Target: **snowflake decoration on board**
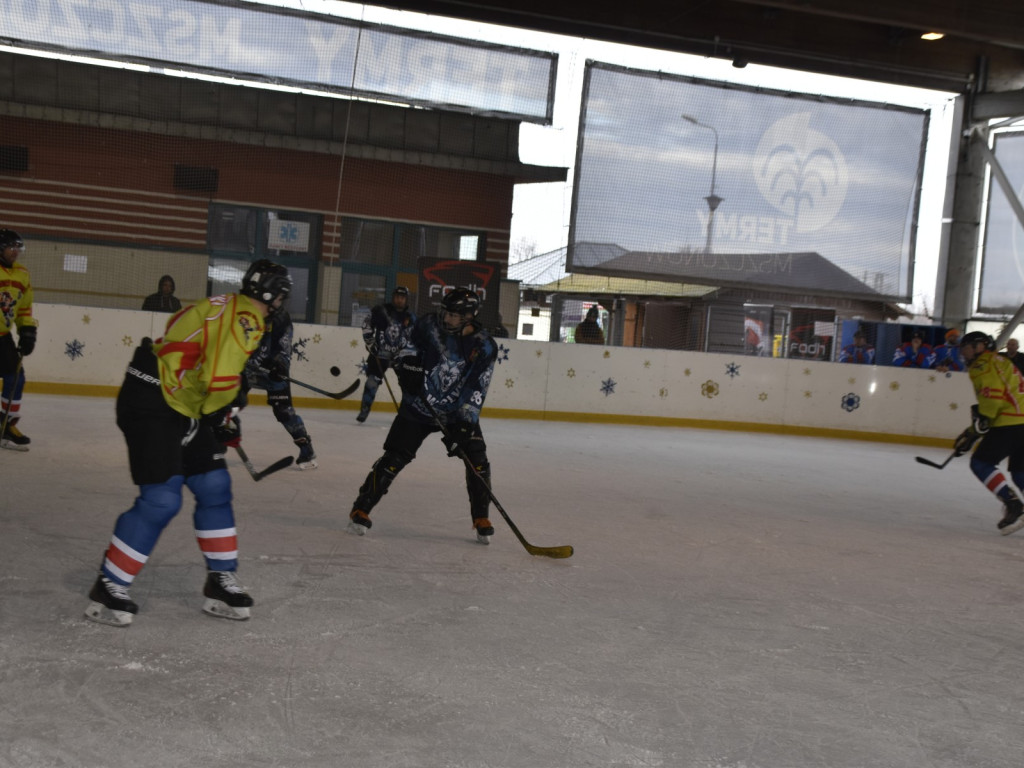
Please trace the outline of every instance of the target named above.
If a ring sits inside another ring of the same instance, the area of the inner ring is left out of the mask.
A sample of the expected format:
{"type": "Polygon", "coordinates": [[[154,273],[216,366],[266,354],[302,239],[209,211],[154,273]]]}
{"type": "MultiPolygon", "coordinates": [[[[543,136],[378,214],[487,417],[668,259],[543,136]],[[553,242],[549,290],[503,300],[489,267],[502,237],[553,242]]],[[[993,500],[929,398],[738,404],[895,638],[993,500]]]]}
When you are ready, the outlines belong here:
{"type": "Polygon", "coordinates": [[[90,315],[87,314],[82,316],[82,322],[84,325],[88,325],[91,323],[91,319],[90,315]]]}
{"type": "Polygon", "coordinates": [[[510,389],[514,387],[514,380],[510,378],[505,379],[505,386],[510,389]]]}
{"type": "Polygon", "coordinates": [[[668,392],[667,388],[662,387],[659,391],[659,397],[663,399],[667,397],[668,396],[668,392]]]}
{"type": "Polygon", "coordinates": [[[731,363],[726,364],[726,373],[730,378],[734,378],[740,375],[739,370],[741,366],[733,362],[729,362],[731,363]]]}
{"type": "Polygon", "coordinates": [[[808,376],[811,375],[811,369],[809,368],[804,368],[803,370],[803,374],[808,376]]]}
{"type": "Polygon", "coordinates": [[[854,393],[848,393],[841,398],[841,407],[850,414],[859,407],[861,398],[854,393]]]}
{"type": "Polygon", "coordinates": [[[608,378],[602,382],[601,391],[606,397],[614,393],[614,389],[616,385],[616,382],[610,378],[608,378]]]}
{"type": "Polygon", "coordinates": [[[322,335],[320,333],[316,333],[312,338],[312,343],[317,344],[321,343],[322,339],[322,335]]]}
{"type": "Polygon", "coordinates": [[[575,370],[571,368],[569,370],[568,368],[566,375],[570,378],[574,378],[576,374],[575,370]]]}
{"type": "Polygon", "coordinates": [[[355,348],[359,346],[359,344],[358,340],[354,339],[350,341],[350,347],[355,348]]]}
{"type": "Polygon", "coordinates": [[[759,400],[763,402],[767,400],[768,398],[768,394],[764,392],[761,392],[758,397],[759,397],[759,400]]]}
{"type": "Polygon", "coordinates": [[[812,392],[808,390],[804,390],[804,397],[808,399],[812,398],[812,392]]]}
{"type": "Polygon", "coordinates": [[[131,347],[133,344],[133,337],[126,335],[122,339],[122,345],[124,346],[131,347]]]}
{"type": "Polygon", "coordinates": [[[933,374],[929,374],[928,379],[929,383],[933,383],[937,380],[935,375],[933,374]]]}
{"type": "Polygon", "coordinates": [[[855,377],[851,377],[848,379],[848,383],[851,385],[855,385],[856,383],[856,379],[855,377]]]}
{"type": "Polygon", "coordinates": [[[76,339],[70,342],[66,342],[64,354],[70,358],[73,362],[76,358],[84,357],[83,351],[85,343],[76,339]]]}
{"type": "Polygon", "coordinates": [[[309,357],[306,353],[306,346],[309,341],[308,339],[299,339],[292,344],[292,354],[294,358],[303,361],[308,361],[309,357]]]}
{"type": "Polygon", "coordinates": [[[612,356],[609,350],[605,350],[603,354],[604,359],[608,359],[612,356]]]}
{"type": "Polygon", "coordinates": [[[509,355],[510,349],[503,344],[499,344],[497,351],[496,362],[499,364],[509,359],[509,355]]]}
{"type": "Polygon", "coordinates": [[[535,352],[536,357],[540,358],[542,356],[543,352],[541,349],[537,349],[535,352]]]}
{"type": "Polygon", "coordinates": [[[949,404],[951,405],[949,406],[951,411],[955,411],[958,410],[958,404],[954,402],[949,404]]]}
{"type": "Polygon", "coordinates": [[[890,390],[894,391],[898,391],[900,389],[900,385],[898,381],[892,381],[889,386],[890,390]]]}
{"type": "Polygon", "coordinates": [[[649,360],[645,360],[643,364],[643,367],[646,368],[650,368],[651,364],[651,361],[649,360]]]}
{"type": "Polygon", "coordinates": [[[719,385],[712,380],[708,380],[702,384],[701,391],[702,395],[710,399],[718,395],[719,393],[719,385]]]}
{"type": "Polygon", "coordinates": [[[691,369],[687,368],[685,369],[684,370],[684,376],[689,377],[691,374],[691,369]]]}

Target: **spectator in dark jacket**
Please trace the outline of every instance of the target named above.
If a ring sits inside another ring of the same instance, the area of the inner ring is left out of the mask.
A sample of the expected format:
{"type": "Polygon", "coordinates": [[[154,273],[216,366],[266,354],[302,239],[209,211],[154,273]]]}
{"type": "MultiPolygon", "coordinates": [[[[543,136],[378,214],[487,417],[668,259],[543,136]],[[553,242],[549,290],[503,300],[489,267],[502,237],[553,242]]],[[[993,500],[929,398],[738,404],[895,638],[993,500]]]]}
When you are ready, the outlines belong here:
{"type": "Polygon", "coordinates": [[[175,286],[175,280],[169,275],[163,275],[160,279],[158,285],[158,291],[146,297],[142,306],[143,311],[173,313],[181,310],[181,303],[178,298],[174,296],[175,286]]]}

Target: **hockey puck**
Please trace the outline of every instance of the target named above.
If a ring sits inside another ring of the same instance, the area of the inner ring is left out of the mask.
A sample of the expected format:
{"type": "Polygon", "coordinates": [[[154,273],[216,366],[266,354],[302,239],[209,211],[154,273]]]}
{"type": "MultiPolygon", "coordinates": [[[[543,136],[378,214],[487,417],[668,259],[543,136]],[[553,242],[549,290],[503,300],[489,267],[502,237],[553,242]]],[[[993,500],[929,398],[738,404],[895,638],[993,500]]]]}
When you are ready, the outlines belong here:
{"type": "Polygon", "coordinates": [[[340,368],[337,366],[331,366],[330,371],[331,375],[336,377],[340,375],[340,368]]]}

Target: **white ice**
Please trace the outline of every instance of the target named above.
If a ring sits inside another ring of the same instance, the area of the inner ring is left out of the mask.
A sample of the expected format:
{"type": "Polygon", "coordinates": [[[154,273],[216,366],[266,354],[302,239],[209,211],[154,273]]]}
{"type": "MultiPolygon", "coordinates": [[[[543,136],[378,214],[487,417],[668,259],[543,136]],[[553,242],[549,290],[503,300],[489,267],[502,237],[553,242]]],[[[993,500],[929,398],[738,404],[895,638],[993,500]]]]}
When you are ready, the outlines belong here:
{"type": "MultiPolygon", "coordinates": [[[[352,411],[304,410],[321,464],[315,471],[285,470],[258,483],[230,456],[241,549],[240,576],[257,601],[248,623],[212,618],[201,613],[204,568],[191,532],[191,502],[169,526],[131,592],[141,608],[133,626],[120,630],[87,622],[81,613],[116,518],[135,498],[111,399],[28,395],[21,427],[33,440],[30,453],[0,451],[0,768],[349,768],[648,768],[1020,768],[1024,754],[1022,534],[998,536],[999,506],[959,459],[940,471],[914,463],[915,454],[943,460],[942,449],[734,432],[490,419],[484,418],[497,498],[531,544],[575,546],[571,560],[530,557],[495,510],[491,546],[473,541],[462,466],[431,439],[373,513],[374,527],[364,538],[344,533],[351,501],[383,442],[392,415],[379,409],[361,426],[352,411]]],[[[243,411],[244,447],[258,467],[297,451],[265,405],[243,411]]]]}

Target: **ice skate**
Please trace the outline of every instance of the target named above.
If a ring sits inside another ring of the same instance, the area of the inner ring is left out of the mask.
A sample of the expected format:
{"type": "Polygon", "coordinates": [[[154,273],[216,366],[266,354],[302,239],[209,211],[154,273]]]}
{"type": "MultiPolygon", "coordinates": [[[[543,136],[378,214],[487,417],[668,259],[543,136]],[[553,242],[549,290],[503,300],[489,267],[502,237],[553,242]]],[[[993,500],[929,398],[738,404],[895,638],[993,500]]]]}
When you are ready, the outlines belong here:
{"type": "Polygon", "coordinates": [[[17,428],[15,424],[8,422],[0,438],[0,447],[11,450],[25,452],[29,450],[30,438],[25,435],[17,428]]]}
{"type": "Polygon", "coordinates": [[[473,525],[476,536],[478,542],[486,545],[490,543],[490,538],[494,533],[494,529],[488,518],[474,518],[473,525]]]}
{"type": "Polygon", "coordinates": [[[1024,505],[1019,499],[1015,498],[1008,501],[1005,505],[1005,513],[1003,518],[997,525],[1001,535],[1009,535],[1024,527],[1024,505]]]}
{"type": "Polygon", "coordinates": [[[119,627],[124,627],[131,624],[134,616],[138,610],[138,606],[130,599],[128,587],[116,583],[101,575],[97,579],[89,593],[90,603],[85,611],[85,617],[98,623],[119,627]]]}
{"type": "Polygon", "coordinates": [[[318,467],[318,462],[311,441],[310,437],[295,439],[295,444],[299,447],[300,451],[299,455],[296,461],[297,468],[301,470],[313,469],[318,467]]]}
{"type": "Polygon", "coordinates": [[[350,533],[361,536],[365,534],[372,526],[372,522],[369,517],[368,513],[358,509],[353,509],[350,515],[350,522],[346,530],[350,533]]]}
{"type": "Polygon", "coordinates": [[[235,572],[227,571],[209,571],[203,592],[207,599],[204,604],[202,610],[209,615],[236,620],[246,620],[250,618],[250,608],[254,603],[252,597],[246,593],[238,582],[235,572]]]}
{"type": "Polygon", "coordinates": [[[356,418],[357,422],[361,423],[365,422],[369,414],[369,408],[364,407],[360,409],[360,410],[356,418]]]}

